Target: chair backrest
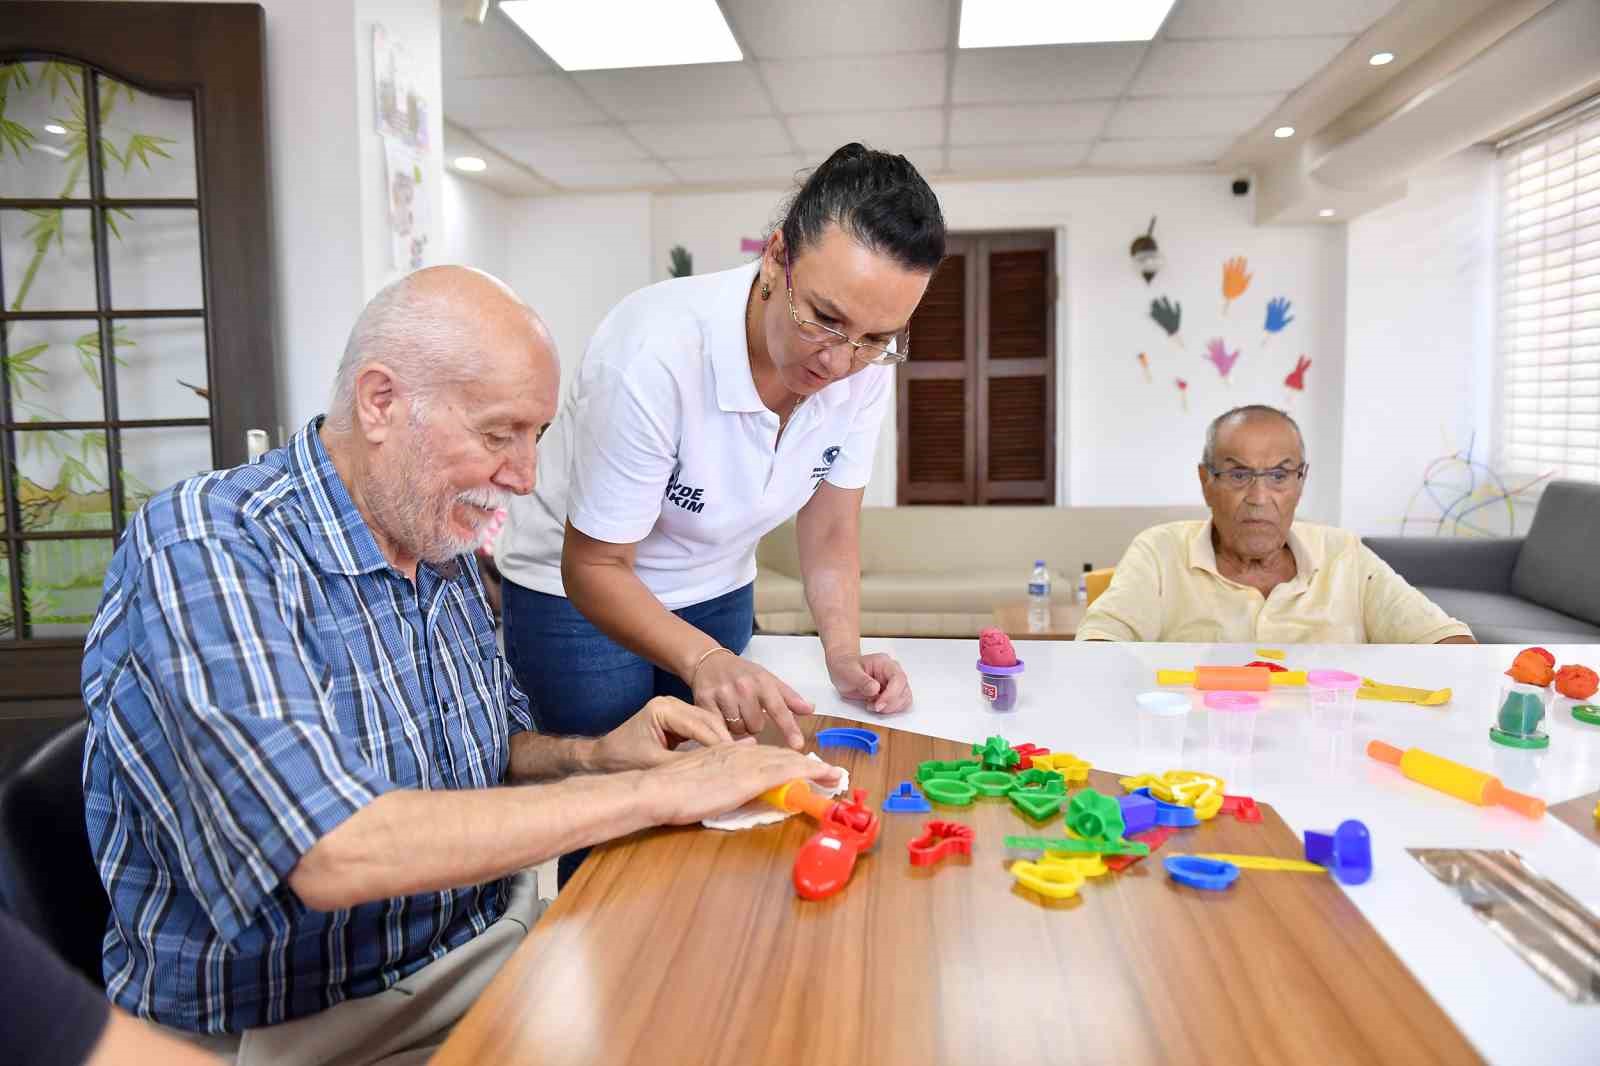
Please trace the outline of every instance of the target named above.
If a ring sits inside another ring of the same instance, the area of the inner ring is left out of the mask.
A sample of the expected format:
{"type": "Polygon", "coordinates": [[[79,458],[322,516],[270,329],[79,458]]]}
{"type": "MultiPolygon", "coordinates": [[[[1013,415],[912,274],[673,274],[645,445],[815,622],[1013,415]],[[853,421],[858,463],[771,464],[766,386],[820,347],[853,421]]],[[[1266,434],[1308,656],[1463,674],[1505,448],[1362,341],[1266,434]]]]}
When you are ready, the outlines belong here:
{"type": "Polygon", "coordinates": [[[62,958],[98,986],[103,986],[101,959],[110,906],[90,850],[85,820],[82,768],[87,718],[79,720],[52,736],[0,780],[0,906],[44,939],[62,958]]]}
{"type": "Polygon", "coordinates": [[[1085,591],[1085,600],[1084,605],[1087,609],[1108,587],[1114,575],[1115,567],[1106,567],[1090,571],[1084,575],[1085,591]]]}

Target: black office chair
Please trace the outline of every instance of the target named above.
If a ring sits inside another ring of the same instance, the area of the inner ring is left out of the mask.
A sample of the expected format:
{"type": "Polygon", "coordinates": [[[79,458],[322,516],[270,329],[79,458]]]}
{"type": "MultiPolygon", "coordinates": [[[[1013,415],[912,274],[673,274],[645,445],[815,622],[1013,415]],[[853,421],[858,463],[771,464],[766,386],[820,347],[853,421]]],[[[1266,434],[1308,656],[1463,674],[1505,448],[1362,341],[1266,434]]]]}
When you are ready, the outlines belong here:
{"type": "Polygon", "coordinates": [[[0,906],[44,939],[64,960],[102,988],[102,944],[111,908],[90,851],[85,822],[85,803],[81,777],[87,718],[78,720],[45,740],[33,753],[0,778],[0,906]]]}

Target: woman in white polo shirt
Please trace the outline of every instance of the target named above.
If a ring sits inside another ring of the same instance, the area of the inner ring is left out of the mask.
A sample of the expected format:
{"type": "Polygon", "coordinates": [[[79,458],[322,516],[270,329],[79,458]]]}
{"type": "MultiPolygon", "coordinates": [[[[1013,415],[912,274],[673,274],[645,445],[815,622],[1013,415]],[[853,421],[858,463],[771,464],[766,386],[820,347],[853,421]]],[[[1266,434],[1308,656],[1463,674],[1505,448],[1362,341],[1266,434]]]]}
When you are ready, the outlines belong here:
{"type": "Polygon", "coordinates": [[[662,282],[629,295],[600,323],[560,413],[542,440],[535,491],[515,501],[495,559],[506,580],[503,612],[508,656],[543,731],[598,736],[657,694],[675,695],[720,712],[734,735],[758,733],[770,718],[799,747],[793,714],[810,712],[811,704],[762,667],[739,656],[752,636],[756,542],[795,514],[806,597],[817,625],[830,677],[840,693],[886,714],[906,708],[911,693],[902,667],[887,655],[861,655],[859,643],[859,512],[896,364],[905,358],[908,323],[944,253],[945,228],[936,196],[907,159],[850,144],[833,153],[799,188],[758,262],[719,273],[662,282]]]}

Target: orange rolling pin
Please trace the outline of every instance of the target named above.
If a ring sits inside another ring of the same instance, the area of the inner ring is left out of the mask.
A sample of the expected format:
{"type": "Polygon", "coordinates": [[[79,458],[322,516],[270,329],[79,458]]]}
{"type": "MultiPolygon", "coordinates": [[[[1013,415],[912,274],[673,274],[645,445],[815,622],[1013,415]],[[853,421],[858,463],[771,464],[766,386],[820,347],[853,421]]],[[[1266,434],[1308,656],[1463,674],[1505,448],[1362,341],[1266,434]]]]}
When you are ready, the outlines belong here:
{"type": "Polygon", "coordinates": [[[805,779],[796,779],[762,793],[760,798],[779,810],[804,813],[820,823],[824,821],[828,811],[837,801],[832,797],[821,795],[813,791],[805,779]]]}
{"type": "Polygon", "coordinates": [[[1304,671],[1272,672],[1263,667],[1198,666],[1193,671],[1173,670],[1157,670],[1157,685],[1191,685],[1200,691],[1266,691],[1275,686],[1305,686],[1308,677],[1304,671]]]}
{"type": "Polygon", "coordinates": [[[1408,778],[1440,791],[1479,805],[1501,805],[1527,817],[1536,819],[1545,815],[1546,805],[1540,798],[1506,789],[1496,777],[1413,747],[1405,751],[1381,741],[1372,740],[1367,747],[1367,754],[1376,760],[1396,766],[1408,778]]]}

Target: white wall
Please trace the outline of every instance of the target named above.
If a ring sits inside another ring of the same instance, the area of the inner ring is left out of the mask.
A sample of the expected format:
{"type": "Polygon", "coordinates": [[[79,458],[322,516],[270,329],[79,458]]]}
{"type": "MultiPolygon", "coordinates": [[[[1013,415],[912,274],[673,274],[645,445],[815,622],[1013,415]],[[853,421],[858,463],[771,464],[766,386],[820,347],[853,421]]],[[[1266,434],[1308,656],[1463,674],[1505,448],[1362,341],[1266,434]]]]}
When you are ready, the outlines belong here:
{"type": "Polygon", "coordinates": [[[443,173],[443,220],[436,262],[443,264],[457,264],[475,267],[504,279],[510,260],[507,227],[513,211],[513,202],[493,189],[461,178],[447,170],[443,173]]]}
{"type": "MultiPolygon", "coordinates": [[[[1058,429],[1061,445],[1057,502],[1075,505],[1180,504],[1199,501],[1194,472],[1207,420],[1228,407],[1246,402],[1286,403],[1283,380],[1303,352],[1313,360],[1304,395],[1293,397],[1294,413],[1305,429],[1313,472],[1301,513],[1310,519],[1338,521],[1344,331],[1344,252],[1342,226],[1255,227],[1248,199],[1232,197],[1227,181],[1211,174],[934,183],[951,230],[1046,229],[1057,231],[1061,288],[1058,312],[1058,429]],[[1127,245],[1158,215],[1156,235],[1168,265],[1149,287],[1131,270],[1127,245]],[[1255,280],[1225,318],[1222,314],[1221,264],[1235,254],[1248,257],[1255,280]],[[1150,300],[1162,294],[1183,303],[1183,349],[1178,349],[1148,317],[1150,300]],[[1212,365],[1201,358],[1206,340],[1219,335],[1242,354],[1226,387],[1212,365]],[[1264,344],[1265,301],[1280,294],[1292,299],[1294,320],[1285,332],[1264,344]],[[1135,357],[1142,351],[1149,356],[1154,382],[1148,385],[1135,357]],[[1187,414],[1172,380],[1180,376],[1189,382],[1187,414]]],[[[659,196],[654,199],[652,280],[664,276],[668,248],[683,243],[694,256],[696,272],[720,269],[749,259],[738,251],[740,237],[760,237],[775,218],[786,189],[760,192],[659,196]]],[[[895,435],[886,425],[868,503],[894,503],[895,435]]]]}
{"type": "Polygon", "coordinates": [[[439,0],[258,0],[265,14],[267,105],[276,314],[277,390],[281,431],[290,433],[323,408],[347,335],[366,300],[394,274],[388,266],[383,150],[373,123],[371,28],[376,21],[407,41],[432,107],[429,119],[433,149],[424,167],[434,220],[441,218],[442,101],[439,0]]]}
{"type": "MultiPolygon", "coordinates": [[[[1491,455],[1494,342],[1495,169],[1493,151],[1475,147],[1414,176],[1405,199],[1349,223],[1347,269],[1349,288],[1345,390],[1350,406],[1343,446],[1344,485],[1341,506],[1343,524],[1362,534],[1399,534],[1402,515],[1438,513],[1426,498],[1411,503],[1430,461],[1473,444],[1474,458],[1485,462],[1491,455]]],[[[1505,510],[1479,516],[1505,526],[1505,510]]],[[[1432,532],[1431,527],[1415,525],[1408,532],[1432,532]]]]}
{"type": "Polygon", "coordinates": [[[504,280],[543,316],[555,339],[562,366],[563,390],[568,385],[590,337],[602,318],[621,297],[666,275],[651,270],[651,205],[648,193],[513,199],[506,225],[504,280]]]}

